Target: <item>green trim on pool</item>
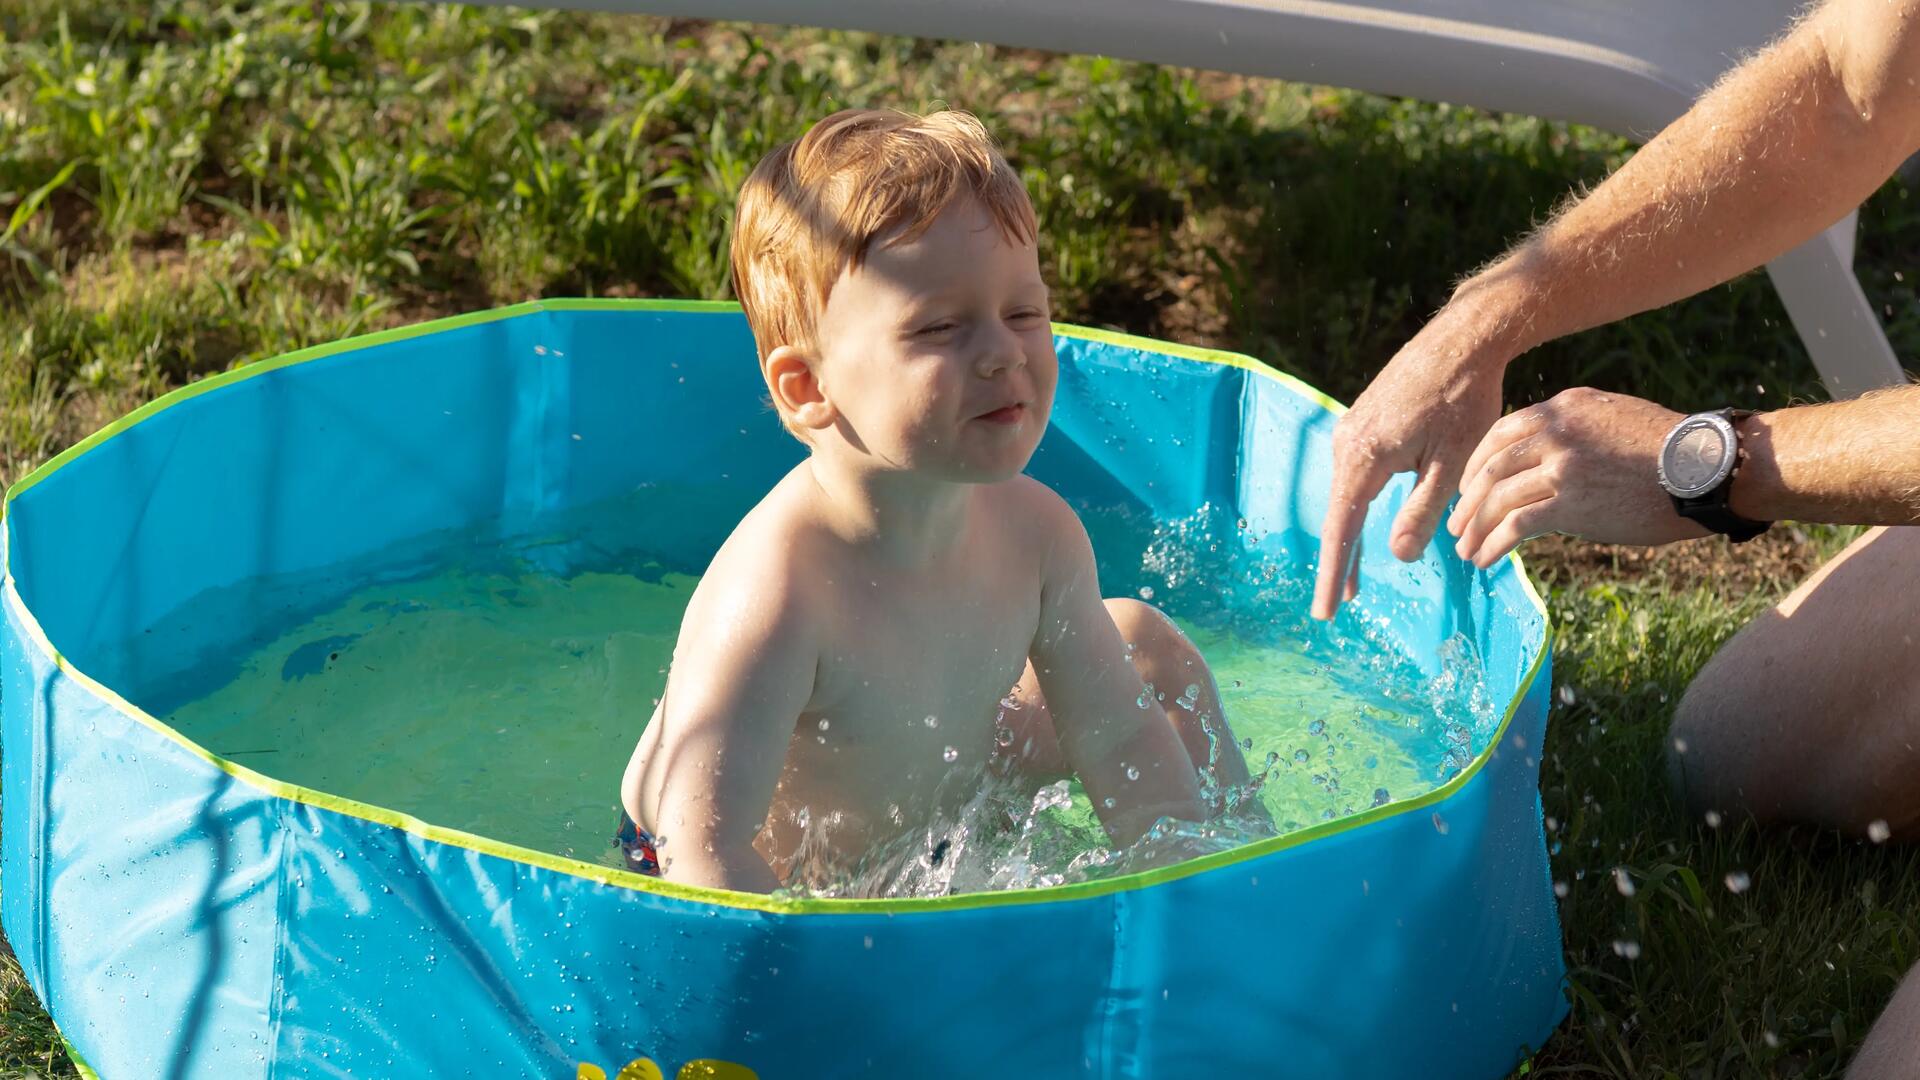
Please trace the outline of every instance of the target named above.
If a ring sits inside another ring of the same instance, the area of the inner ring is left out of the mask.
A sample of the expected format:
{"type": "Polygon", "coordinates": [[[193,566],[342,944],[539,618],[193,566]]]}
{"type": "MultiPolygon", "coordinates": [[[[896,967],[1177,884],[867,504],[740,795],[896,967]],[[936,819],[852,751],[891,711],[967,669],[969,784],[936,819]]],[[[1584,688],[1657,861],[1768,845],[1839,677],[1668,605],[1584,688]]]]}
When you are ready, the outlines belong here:
{"type": "MultiPolygon", "coordinates": [[[[1476,776],[1490,759],[1551,652],[1552,630],[1543,601],[1529,580],[1517,552],[1508,555],[1514,573],[1543,620],[1542,642],[1486,748],[1450,782],[1425,794],[1273,838],[1169,866],[1104,880],[1034,889],[909,899],[793,899],[686,885],[535,850],[423,821],[402,812],[277,780],[212,753],[78,669],[58,652],[18,591],[4,521],[14,499],[83,454],[144,420],[201,394],[284,367],[391,342],[546,311],[738,312],[739,304],[729,301],[563,299],[534,301],[363,335],[258,361],[175,390],[125,415],[39,467],[8,490],[0,514],[0,562],[5,566],[4,595],[34,643],[65,674],[130,719],[177,744],[219,770],[270,795],[393,827],[426,839],[634,891],[770,914],[909,914],[1089,899],[1175,880],[1257,858],[1442,802],[1476,776]]],[[[1057,335],[1240,368],[1261,374],[1337,414],[1345,407],[1303,382],[1241,354],[1185,346],[1109,331],[1054,323],[1057,335]]]]}

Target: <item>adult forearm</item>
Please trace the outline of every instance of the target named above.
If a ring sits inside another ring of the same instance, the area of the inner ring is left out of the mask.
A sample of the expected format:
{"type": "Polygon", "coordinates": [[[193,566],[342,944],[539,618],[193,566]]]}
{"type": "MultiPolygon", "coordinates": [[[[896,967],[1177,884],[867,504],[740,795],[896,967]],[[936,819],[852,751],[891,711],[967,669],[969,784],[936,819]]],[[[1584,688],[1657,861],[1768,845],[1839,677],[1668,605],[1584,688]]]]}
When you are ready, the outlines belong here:
{"type": "Polygon", "coordinates": [[[1511,340],[1514,354],[1534,345],[1680,299],[1764,263],[1832,224],[1867,197],[1916,146],[1920,99],[1912,82],[1919,53],[1914,0],[1833,0],[1773,46],[1737,69],[1585,198],[1569,207],[1509,254],[1463,285],[1456,299],[1476,309],[1478,324],[1511,340]]]}
{"type": "Polygon", "coordinates": [[[1756,414],[1741,423],[1742,444],[1747,456],[1730,490],[1729,505],[1737,514],[1757,520],[1787,519],[1842,524],[1889,525],[1920,524],[1920,387],[1908,386],[1879,391],[1854,400],[1756,414]]]}

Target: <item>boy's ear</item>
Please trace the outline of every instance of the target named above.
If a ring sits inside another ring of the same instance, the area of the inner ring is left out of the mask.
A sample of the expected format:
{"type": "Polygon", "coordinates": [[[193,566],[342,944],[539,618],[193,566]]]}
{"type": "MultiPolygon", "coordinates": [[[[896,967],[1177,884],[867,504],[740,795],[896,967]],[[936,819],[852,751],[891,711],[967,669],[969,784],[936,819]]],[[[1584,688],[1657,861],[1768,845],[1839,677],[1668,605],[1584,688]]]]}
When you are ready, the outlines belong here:
{"type": "Polygon", "coordinates": [[[818,358],[794,345],[781,345],[772,350],[762,362],[763,373],[776,409],[799,427],[818,430],[831,426],[837,417],[837,411],[828,398],[817,371],[818,358]]]}

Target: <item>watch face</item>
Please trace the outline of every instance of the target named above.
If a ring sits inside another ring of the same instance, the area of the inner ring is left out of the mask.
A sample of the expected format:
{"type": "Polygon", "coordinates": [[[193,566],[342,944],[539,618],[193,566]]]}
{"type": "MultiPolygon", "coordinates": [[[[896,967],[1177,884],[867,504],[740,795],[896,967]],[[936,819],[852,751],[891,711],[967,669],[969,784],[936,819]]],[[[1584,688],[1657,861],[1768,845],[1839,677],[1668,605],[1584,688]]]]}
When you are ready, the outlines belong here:
{"type": "Polygon", "coordinates": [[[1684,497],[1703,494],[1716,484],[1724,471],[1731,449],[1721,431],[1711,423],[1700,423],[1682,431],[1666,445],[1662,467],[1670,489],[1684,497]]]}

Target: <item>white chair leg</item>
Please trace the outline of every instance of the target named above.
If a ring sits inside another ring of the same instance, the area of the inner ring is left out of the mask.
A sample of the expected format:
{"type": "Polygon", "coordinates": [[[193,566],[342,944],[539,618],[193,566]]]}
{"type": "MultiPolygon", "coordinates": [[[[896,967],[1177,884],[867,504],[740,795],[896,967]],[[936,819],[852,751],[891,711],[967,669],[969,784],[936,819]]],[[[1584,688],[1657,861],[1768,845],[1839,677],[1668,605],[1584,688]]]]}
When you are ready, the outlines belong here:
{"type": "Polygon", "coordinates": [[[1829,393],[1837,399],[1904,382],[1906,377],[1852,269],[1854,214],[1768,264],[1768,272],[1829,393]]]}

